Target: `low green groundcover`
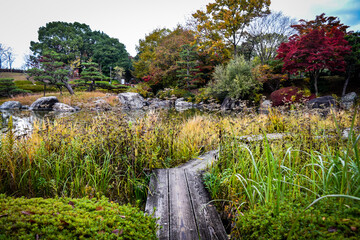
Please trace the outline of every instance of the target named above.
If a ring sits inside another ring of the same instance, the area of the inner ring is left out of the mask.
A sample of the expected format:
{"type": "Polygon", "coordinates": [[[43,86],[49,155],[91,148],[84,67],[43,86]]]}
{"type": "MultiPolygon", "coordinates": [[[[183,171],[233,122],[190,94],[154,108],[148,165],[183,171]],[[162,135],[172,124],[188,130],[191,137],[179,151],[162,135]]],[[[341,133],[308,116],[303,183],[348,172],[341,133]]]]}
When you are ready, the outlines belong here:
{"type": "Polygon", "coordinates": [[[360,210],[358,205],[345,204],[341,205],[334,203],[327,203],[315,205],[314,207],[306,210],[299,204],[281,204],[278,209],[273,204],[268,204],[264,206],[260,206],[245,213],[239,215],[232,233],[233,239],[312,239],[360,239],[360,210]]]}
{"type": "Polygon", "coordinates": [[[7,197],[0,194],[0,239],[106,239],[156,239],[156,225],[155,220],[138,209],[128,205],[122,206],[116,203],[110,202],[104,197],[100,199],[92,198],[94,199],[85,198],[77,199],[63,198],[51,199],[35,198],[31,199],[7,197]]]}

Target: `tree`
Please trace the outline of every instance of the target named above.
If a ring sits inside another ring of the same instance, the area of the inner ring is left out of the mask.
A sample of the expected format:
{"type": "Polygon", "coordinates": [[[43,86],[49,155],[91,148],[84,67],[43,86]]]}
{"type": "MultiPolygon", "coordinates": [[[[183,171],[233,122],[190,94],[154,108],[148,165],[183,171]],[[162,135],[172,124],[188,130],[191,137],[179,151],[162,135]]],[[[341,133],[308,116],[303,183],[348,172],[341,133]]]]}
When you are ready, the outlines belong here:
{"type": "Polygon", "coordinates": [[[274,59],[277,54],[277,50],[281,43],[286,41],[291,36],[297,33],[295,29],[291,27],[297,21],[286,16],[281,12],[273,12],[273,13],[254,19],[250,24],[248,30],[249,38],[248,36],[248,41],[252,43],[254,48],[254,51],[259,58],[262,64],[265,64],[269,61],[274,59]]]}
{"type": "Polygon", "coordinates": [[[348,42],[351,47],[351,53],[347,56],[345,58],[347,64],[346,73],[346,78],[343,89],[342,94],[343,97],[346,93],[346,89],[348,85],[350,79],[354,74],[359,73],[360,67],[360,32],[356,32],[348,35],[345,38],[348,42]]]}
{"type": "Polygon", "coordinates": [[[350,47],[344,37],[344,32],[334,27],[329,34],[322,30],[315,29],[303,35],[293,35],[289,40],[289,42],[281,44],[278,50],[278,54],[277,58],[284,60],[283,70],[296,75],[300,71],[309,72],[310,76],[314,81],[314,84],[316,95],[318,95],[317,83],[321,72],[327,69],[331,71],[337,71],[341,72],[345,71],[345,61],[344,56],[350,52],[350,47]]]}
{"type": "Polygon", "coordinates": [[[0,70],[2,67],[2,63],[6,61],[7,52],[9,51],[9,48],[5,46],[6,45],[0,43],[0,70]]]}
{"type": "Polygon", "coordinates": [[[6,78],[0,78],[0,96],[3,97],[11,97],[16,94],[17,94],[25,93],[29,91],[27,91],[17,88],[14,82],[14,79],[6,78]]]}
{"type": "Polygon", "coordinates": [[[94,91],[96,88],[97,82],[105,80],[107,78],[102,74],[101,74],[98,68],[98,64],[93,62],[86,62],[88,63],[83,63],[83,71],[82,71],[80,79],[78,81],[79,85],[89,86],[88,87],[88,91],[94,91]]]}
{"type": "Polygon", "coordinates": [[[99,64],[104,73],[108,75],[110,71],[109,69],[118,66],[124,67],[126,71],[130,70],[131,64],[129,57],[124,45],[117,39],[109,37],[107,34],[99,31],[92,31],[88,25],[76,22],[72,23],[60,22],[51,22],[46,24],[46,26],[40,27],[38,31],[38,42],[31,42],[31,49],[35,57],[43,56],[45,52],[50,50],[60,54],[61,58],[60,60],[67,65],[77,62],[78,65],[91,59],[99,64]]]}
{"type": "Polygon", "coordinates": [[[314,30],[322,30],[327,33],[331,33],[334,28],[338,29],[344,33],[346,33],[346,29],[350,27],[343,24],[342,24],[338,18],[333,16],[326,17],[324,12],[320,15],[316,16],[315,20],[313,20],[307,21],[303,19],[299,20],[299,24],[292,25],[293,28],[298,31],[299,35],[305,35],[309,33],[314,30]]]}
{"type": "Polygon", "coordinates": [[[53,51],[46,51],[43,56],[39,60],[41,68],[33,68],[28,71],[30,75],[37,81],[43,82],[44,86],[44,97],[45,93],[46,85],[52,85],[56,87],[61,91],[64,86],[69,92],[73,96],[74,92],[71,86],[68,82],[69,70],[66,69],[66,65],[61,61],[62,57],[61,55],[53,51]]]}
{"type": "Polygon", "coordinates": [[[231,46],[235,57],[237,54],[237,46],[244,37],[246,32],[246,28],[252,19],[269,13],[270,0],[216,0],[215,3],[209,3],[206,7],[206,12],[198,11],[192,17],[199,19],[198,33],[204,32],[217,33],[217,35],[211,37],[217,38],[215,44],[221,44],[220,39],[223,39],[227,45],[231,46]]]}
{"type": "Polygon", "coordinates": [[[164,28],[162,29],[157,29],[153,30],[150,34],[146,35],[144,39],[139,39],[139,45],[135,47],[138,52],[138,53],[133,63],[134,70],[133,73],[135,77],[140,79],[146,76],[150,76],[150,65],[154,57],[155,50],[164,37],[165,37],[171,32],[168,28],[164,28]]]}
{"type": "Polygon", "coordinates": [[[195,45],[191,46],[190,44],[186,44],[182,46],[181,47],[182,51],[181,49],[180,56],[181,60],[177,61],[177,65],[179,68],[177,71],[177,77],[178,77],[184,82],[183,85],[185,85],[187,89],[189,89],[191,84],[195,82],[193,81],[198,77],[199,73],[199,69],[194,67],[198,66],[197,58],[196,47],[195,45]]]}
{"type": "Polygon", "coordinates": [[[6,61],[8,64],[8,66],[10,70],[12,69],[12,65],[15,60],[15,56],[12,50],[12,48],[8,48],[8,50],[6,54],[6,61]]]}

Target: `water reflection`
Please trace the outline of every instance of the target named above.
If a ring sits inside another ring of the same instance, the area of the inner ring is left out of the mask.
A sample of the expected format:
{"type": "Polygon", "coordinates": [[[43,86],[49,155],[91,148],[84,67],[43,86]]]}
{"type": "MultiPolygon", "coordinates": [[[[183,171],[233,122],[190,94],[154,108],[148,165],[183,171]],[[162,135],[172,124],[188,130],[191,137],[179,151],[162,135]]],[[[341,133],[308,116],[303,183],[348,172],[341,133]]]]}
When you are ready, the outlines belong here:
{"type": "Polygon", "coordinates": [[[64,117],[70,115],[71,113],[43,111],[16,110],[0,110],[0,121],[1,119],[0,125],[0,129],[2,134],[8,131],[10,117],[12,117],[14,134],[19,136],[29,134],[33,129],[33,125],[36,121],[41,124],[44,119],[51,121],[55,120],[53,119],[64,117]]]}

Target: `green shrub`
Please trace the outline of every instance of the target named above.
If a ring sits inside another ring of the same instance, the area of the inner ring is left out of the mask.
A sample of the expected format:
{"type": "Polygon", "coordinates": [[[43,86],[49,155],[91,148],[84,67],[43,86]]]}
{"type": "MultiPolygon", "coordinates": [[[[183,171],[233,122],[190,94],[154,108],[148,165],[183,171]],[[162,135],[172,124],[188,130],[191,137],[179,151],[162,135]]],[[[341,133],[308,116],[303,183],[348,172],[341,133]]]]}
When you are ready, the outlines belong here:
{"type": "Polygon", "coordinates": [[[26,93],[29,92],[22,89],[19,89],[15,84],[13,80],[14,79],[6,78],[0,78],[0,97],[10,97],[14,95],[23,94],[21,93],[26,93]]]}
{"type": "Polygon", "coordinates": [[[0,239],[101,239],[156,239],[156,224],[154,219],[135,208],[128,205],[121,206],[116,203],[110,202],[104,196],[100,199],[92,198],[71,199],[67,198],[50,199],[36,198],[31,199],[7,197],[0,195],[0,239]]]}
{"type": "Polygon", "coordinates": [[[128,90],[131,92],[139,93],[142,97],[146,98],[153,97],[154,95],[152,91],[152,89],[147,83],[143,82],[143,83],[136,84],[136,85],[128,90]]]}
{"type": "Polygon", "coordinates": [[[280,213],[276,215],[276,206],[271,204],[260,206],[247,212],[243,215],[238,217],[236,222],[236,226],[233,230],[232,235],[233,239],[358,239],[358,232],[360,228],[360,209],[355,207],[341,209],[338,205],[334,204],[317,206],[313,209],[309,209],[304,212],[300,204],[288,203],[282,203],[279,209],[280,213]]]}
{"type": "Polygon", "coordinates": [[[223,98],[227,96],[234,98],[246,98],[250,97],[254,94],[260,90],[260,86],[257,80],[253,77],[252,72],[252,64],[245,60],[243,56],[239,56],[229,62],[226,66],[220,65],[216,66],[213,75],[213,81],[208,84],[209,93],[219,98],[223,98]]]}
{"type": "Polygon", "coordinates": [[[165,90],[161,90],[157,92],[156,96],[161,99],[169,98],[173,96],[177,97],[178,98],[182,98],[182,97],[186,99],[190,97],[193,97],[193,94],[190,94],[192,93],[184,89],[174,88],[175,89],[167,88],[163,89],[165,90]]]}
{"type": "MultiPolygon", "coordinates": [[[[35,82],[35,84],[30,81],[15,81],[15,85],[20,89],[36,93],[37,92],[43,92],[44,89],[43,84],[42,82],[35,82]]],[[[58,91],[58,89],[54,87],[47,86],[46,89],[47,92],[51,92],[58,91]]]]}

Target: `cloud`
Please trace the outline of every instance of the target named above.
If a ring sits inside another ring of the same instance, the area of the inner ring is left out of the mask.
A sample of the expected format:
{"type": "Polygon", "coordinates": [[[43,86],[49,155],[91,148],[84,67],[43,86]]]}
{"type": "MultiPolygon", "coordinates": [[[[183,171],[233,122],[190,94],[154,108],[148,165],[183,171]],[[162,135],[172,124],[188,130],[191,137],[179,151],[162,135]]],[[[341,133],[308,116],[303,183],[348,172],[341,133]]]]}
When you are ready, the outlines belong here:
{"type": "Polygon", "coordinates": [[[352,28],[358,28],[353,30],[360,30],[359,26],[360,24],[360,2],[357,0],[351,0],[347,2],[347,4],[340,9],[332,11],[331,14],[339,17],[345,24],[350,26],[352,28]]]}

